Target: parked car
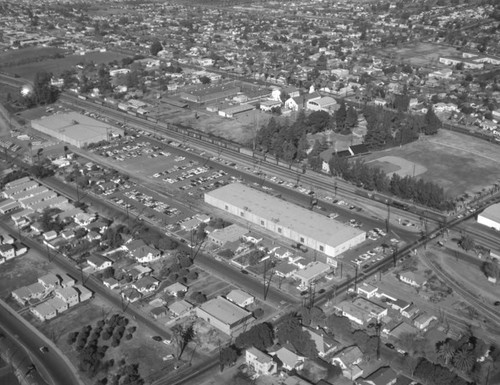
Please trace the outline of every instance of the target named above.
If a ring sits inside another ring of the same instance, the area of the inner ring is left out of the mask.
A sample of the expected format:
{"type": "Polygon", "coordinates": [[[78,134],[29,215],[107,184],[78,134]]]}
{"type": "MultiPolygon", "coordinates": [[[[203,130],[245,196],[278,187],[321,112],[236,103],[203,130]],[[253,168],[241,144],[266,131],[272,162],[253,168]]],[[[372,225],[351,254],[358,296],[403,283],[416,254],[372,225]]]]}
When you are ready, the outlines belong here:
{"type": "Polygon", "coordinates": [[[386,343],[385,345],[390,349],[395,349],[395,346],[394,345],[390,343],[386,343]]]}

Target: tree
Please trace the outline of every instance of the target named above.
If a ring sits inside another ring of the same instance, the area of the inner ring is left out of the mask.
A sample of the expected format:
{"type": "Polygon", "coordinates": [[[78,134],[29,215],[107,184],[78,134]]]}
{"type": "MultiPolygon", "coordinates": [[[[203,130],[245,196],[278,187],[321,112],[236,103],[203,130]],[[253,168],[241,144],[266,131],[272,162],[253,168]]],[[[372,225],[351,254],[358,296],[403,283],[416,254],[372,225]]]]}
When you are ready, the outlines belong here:
{"type": "Polygon", "coordinates": [[[344,101],[342,101],[339,108],[335,113],[335,119],[337,131],[342,132],[344,132],[346,123],[347,115],[347,111],[346,106],[344,101]]]}
{"type": "Polygon", "coordinates": [[[472,351],[464,347],[460,348],[462,349],[457,350],[453,358],[453,364],[455,368],[465,373],[469,373],[473,367],[475,362],[475,358],[472,351]]]}
{"type": "Polygon", "coordinates": [[[57,88],[51,85],[52,74],[42,70],[35,74],[33,91],[35,99],[35,104],[49,104],[54,103],[57,99],[59,92],[57,88]]]}
{"type": "Polygon", "coordinates": [[[242,333],[236,337],[234,342],[235,346],[239,349],[244,349],[253,346],[260,350],[264,350],[273,345],[273,330],[271,325],[266,323],[261,323],[254,326],[247,331],[242,333]]]}
{"type": "Polygon", "coordinates": [[[228,366],[232,366],[236,361],[238,357],[237,351],[234,346],[230,346],[221,350],[220,355],[220,363],[221,367],[228,366]]]}
{"type": "Polygon", "coordinates": [[[490,278],[496,278],[496,279],[500,278],[500,267],[497,261],[495,260],[487,260],[489,261],[485,261],[482,265],[482,270],[487,277],[490,278]]]}
{"type": "Polygon", "coordinates": [[[438,359],[439,359],[447,365],[452,361],[455,354],[455,347],[448,341],[444,341],[442,342],[436,346],[437,350],[437,355],[438,359]]]}
{"type": "Polygon", "coordinates": [[[163,49],[163,47],[159,40],[154,40],[150,47],[150,52],[152,56],[157,56],[158,52],[162,51],[163,49]]]}
{"type": "Polygon", "coordinates": [[[423,128],[423,131],[425,135],[433,135],[437,134],[438,130],[441,126],[442,124],[440,120],[436,115],[432,107],[429,107],[425,116],[425,124],[423,128]]]}
{"type": "Polygon", "coordinates": [[[207,76],[200,76],[199,78],[200,82],[204,85],[207,85],[211,83],[211,79],[207,76]]]}
{"type": "Polygon", "coordinates": [[[473,238],[468,234],[464,234],[466,235],[462,235],[461,240],[460,238],[459,244],[463,249],[467,251],[471,250],[475,248],[475,242],[473,238]]]}

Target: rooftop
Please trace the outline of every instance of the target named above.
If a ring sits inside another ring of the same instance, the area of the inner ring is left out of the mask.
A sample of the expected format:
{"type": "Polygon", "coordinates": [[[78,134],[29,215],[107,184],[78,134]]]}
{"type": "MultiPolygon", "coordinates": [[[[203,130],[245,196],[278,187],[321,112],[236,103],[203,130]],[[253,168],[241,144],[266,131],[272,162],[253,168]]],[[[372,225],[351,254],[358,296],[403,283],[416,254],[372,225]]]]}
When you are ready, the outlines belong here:
{"type": "Polygon", "coordinates": [[[243,309],[224,298],[220,297],[217,297],[201,305],[200,309],[211,315],[213,317],[226,324],[232,325],[237,322],[251,314],[251,313],[243,309]]]}
{"type": "Polygon", "coordinates": [[[314,212],[272,196],[239,183],[233,183],[205,194],[231,204],[240,208],[246,209],[253,214],[258,216],[281,224],[284,228],[288,228],[313,239],[331,246],[336,246],[348,241],[354,237],[364,232],[336,221],[314,212]]]}
{"type": "Polygon", "coordinates": [[[36,120],[32,120],[32,125],[37,124],[44,127],[45,129],[65,134],[79,141],[85,141],[93,139],[97,135],[101,135],[109,130],[112,132],[122,132],[119,130],[106,123],[100,121],[75,112],[68,112],[70,113],[56,114],[36,120]]]}
{"type": "Polygon", "coordinates": [[[485,209],[480,215],[493,221],[500,223],[500,203],[498,203],[490,206],[485,209]]]}
{"type": "Polygon", "coordinates": [[[306,266],[305,268],[297,271],[294,275],[298,278],[305,280],[309,280],[329,271],[331,266],[325,263],[319,261],[315,261],[306,266]]]}

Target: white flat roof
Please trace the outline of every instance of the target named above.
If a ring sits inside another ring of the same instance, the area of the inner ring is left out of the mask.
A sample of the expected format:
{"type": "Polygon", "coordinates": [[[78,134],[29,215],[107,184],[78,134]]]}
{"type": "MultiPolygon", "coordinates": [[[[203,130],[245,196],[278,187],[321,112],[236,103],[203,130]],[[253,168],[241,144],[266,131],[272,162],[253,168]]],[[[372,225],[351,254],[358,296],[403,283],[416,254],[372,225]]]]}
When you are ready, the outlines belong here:
{"type": "Polygon", "coordinates": [[[223,201],[242,209],[247,207],[249,212],[265,219],[274,221],[285,228],[292,229],[298,233],[320,242],[334,247],[344,243],[365,232],[328,218],[313,211],[301,207],[239,183],[234,183],[222,187],[205,194],[223,201]]]}
{"type": "Polygon", "coordinates": [[[108,129],[112,132],[122,132],[122,130],[116,128],[106,123],[75,112],[70,112],[68,113],[56,114],[36,120],[32,120],[32,124],[37,124],[44,127],[45,129],[63,134],[79,141],[83,141],[92,139],[97,135],[105,135],[108,129]]]}
{"type": "Polygon", "coordinates": [[[200,309],[211,315],[212,317],[216,318],[222,322],[226,324],[231,325],[246,317],[251,313],[243,309],[226,299],[221,297],[217,297],[204,303],[200,305],[200,309]]]}
{"type": "Polygon", "coordinates": [[[315,261],[308,265],[303,269],[297,271],[293,274],[297,277],[305,280],[309,280],[314,278],[330,270],[331,266],[325,263],[323,263],[319,261],[315,261]]]}
{"type": "Polygon", "coordinates": [[[496,222],[500,224],[500,203],[498,203],[492,205],[488,207],[480,214],[479,215],[486,218],[496,222]]]}

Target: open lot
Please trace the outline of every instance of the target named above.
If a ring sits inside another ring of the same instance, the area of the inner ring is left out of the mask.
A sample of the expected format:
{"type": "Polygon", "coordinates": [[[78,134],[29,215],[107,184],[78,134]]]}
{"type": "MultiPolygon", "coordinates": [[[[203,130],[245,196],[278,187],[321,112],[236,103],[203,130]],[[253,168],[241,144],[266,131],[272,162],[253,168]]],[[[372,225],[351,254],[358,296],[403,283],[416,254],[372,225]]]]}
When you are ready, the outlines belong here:
{"type": "MultiPolygon", "coordinates": [[[[415,164],[415,174],[425,180],[432,181],[442,186],[447,194],[452,197],[466,193],[474,193],[497,182],[499,178],[498,171],[500,164],[500,150],[499,146],[485,141],[461,134],[441,129],[436,136],[426,137],[404,146],[392,148],[369,155],[364,158],[366,162],[376,161],[383,162],[389,159],[392,166],[394,158],[400,158],[410,162],[410,175],[413,174],[413,164],[415,164]],[[419,175],[418,171],[426,170],[419,175]],[[476,170],[471,174],[470,170],[476,170]]],[[[403,164],[394,164],[399,168],[403,164]]]]}
{"type": "Polygon", "coordinates": [[[39,60],[40,57],[51,57],[58,54],[64,54],[65,51],[62,49],[54,47],[29,47],[16,50],[11,50],[4,52],[0,53],[0,67],[9,67],[26,62],[34,60],[39,60]]]}
{"type": "Polygon", "coordinates": [[[50,72],[56,76],[60,75],[65,70],[70,69],[77,64],[82,63],[88,63],[93,62],[97,64],[107,63],[114,60],[118,60],[118,61],[127,56],[114,52],[92,52],[84,55],[71,55],[58,59],[49,59],[37,62],[18,65],[3,68],[4,71],[11,74],[16,74],[23,78],[33,81],[36,73],[39,71],[44,70],[50,72]]]}
{"type": "Polygon", "coordinates": [[[380,50],[377,50],[377,53],[392,58],[397,62],[406,62],[416,66],[424,66],[437,63],[440,56],[455,55],[457,54],[457,50],[452,47],[429,43],[413,43],[411,44],[407,44],[396,47],[392,47],[380,50]]]}

